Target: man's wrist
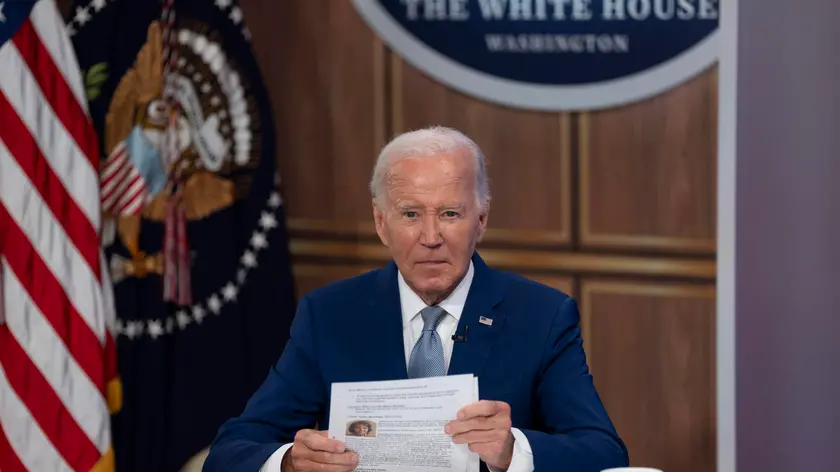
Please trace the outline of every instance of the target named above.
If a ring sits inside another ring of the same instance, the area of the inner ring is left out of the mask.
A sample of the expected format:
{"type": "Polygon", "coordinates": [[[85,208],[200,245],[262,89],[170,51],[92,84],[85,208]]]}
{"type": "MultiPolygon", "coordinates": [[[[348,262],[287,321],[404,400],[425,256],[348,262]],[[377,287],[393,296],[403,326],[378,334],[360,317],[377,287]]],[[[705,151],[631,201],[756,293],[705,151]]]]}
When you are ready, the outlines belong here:
{"type": "Polygon", "coordinates": [[[513,452],[511,456],[510,462],[506,468],[495,468],[488,465],[488,469],[492,472],[534,472],[533,455],[529,441],[522,431],[516,428],[511,428],[511,433],[514,439],[513,448],[513,452]]]}
{"type": "Polygon", "coordinates": [[[508,470],[512,461],[515,444],[515,438],[511,432],[509,432],[508,437],[505,443],[505,450],[499,458],[500,462],[494,464],[486,463],[486,464],[491,472],[503,472],[508,470]]]}
{"type": "Polygon", "coordinates": [[[506,451],[505,457],[506,459],[505,463],[501,464],[499,468],[503,470],[508,470],[512,461],[515,445],[515,438],[510,430],[509,431],[505,449],[506,451]]]}
{"type": "Polygon", "coordinates": [[[259,470],[259,472],[281,472],[292,471],[294,470],[293,463],[287,458],[290,456],[289,451],[293,445],[293,443],[286,443],[279,447],[266,461],[259,470]],[[287,460],[289,461],[289,466],[285,465],[287,460]]]}
{"type": "Polygon", "coordinates": [[[291,456],[291,449],[295,446],[292,446],[287,450],[283,456],[281,463],[281,469],[280,467],[281,472],[294,472],[294,465],[291,456]]]}

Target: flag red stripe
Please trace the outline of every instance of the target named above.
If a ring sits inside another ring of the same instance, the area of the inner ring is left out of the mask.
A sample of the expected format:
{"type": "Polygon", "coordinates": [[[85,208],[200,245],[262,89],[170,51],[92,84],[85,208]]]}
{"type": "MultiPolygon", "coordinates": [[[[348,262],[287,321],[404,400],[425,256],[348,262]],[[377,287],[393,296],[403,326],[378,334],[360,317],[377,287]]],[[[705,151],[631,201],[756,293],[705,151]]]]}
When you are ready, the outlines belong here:
{"type": "Polygon", "coordinates": [[[13,41],[38,83],[46,99],[51,105],[56,115],[73,138],[94,169],[98,172],[99,166],[99,154],[97,136],[95,130],[86,113],[80,104],[47,50],[41,41],[30,19],[27,19],[13,37],[13,41]]]}
{"type": "Polygon", "coordinates": [[[131,190],[140,179],[142,178],[138,175],[127,188],[125,192],[118,202],[119,212],[121,214],[133,204],[138,199],[142,199],[145,194],[145,187],[142,185],[138,186],[133,192],[131,190]]]}
{"type": "Polygon", "coordinates": [[[133,198],[127,201],[119,208],[118,213],[122,215],[131,216],[135,216],[141,213],[143,208],[138,202],[142,201],[146,196],[141,192],[133,198]]]}
{"type": "Polygon", "coordinates": [[[108,162],[107,164],[110,172],[113,167],[113,171],[106,177],[101,181],[101,187],[104,188],[112,182],[122,174],[129,164],[126,160],[122,159],[120,163],[114,162],[108,162]]]}
{"type": "Polygon", "coordinates": [[[101,201],[110,208],[116,205],[116,202],[122,192],[125,188],[127,179],[131,178],[131,175],[135,174],[139,175],[131,164],[127,164],[117,171],[119,174],[114,177],[113,182],[107,189],[105,186],[102,187],[104,190],[102,194],[101,201]]]}
{"type": "Polygon", "coordinates": [[[115,186],[115,190],[109,194],[108,199],[109,207],[114,208],[119,208],[123,199],[130,188],[141,176],[132,167],[130,173],[115,186]]]}
{"type": "MultiPolygon", "coordinates": [[[[0,200],[0,256],[5,255],[5,245],[10,226],[11,218],[8,214],[2,202],[0,200]]],[[[2,291],[0,291],[0,315],[3,313],[2,308],[2,291]]],[[[0,277],[0,290],[2,289],[2,277],[0,277]]]]}
{"type": "Polygon", "coordinates": [[[124,207],[128,201],[129,203],[138,194],[143,191],[144,186],[141,185],[134,189],[135,185],[142,180],[142,176],[137,172],[135,172],[129,177],[128,182],[117,200],[117,206],[124,207]]]}
{"type": "Polygon", "coordinates": [[[108,382],[113,380],[119,377],[118,366],[116,360],[116,344],[112,334],[109,332],[106,336],[106,343],[104,348],[105,360],[104,367],[105,381],[108,382]]]}
{"type": "Polygon", "coordinates": [[[0,203],[0,222],[5,221],[8,227],[6,239],[8,244],[16,249],[3,254],[9,266],[34,303],[63,341],[71,355],[101,393],[105,395],[104,348],[94,333],[72,304],[63,288],[20,228],[10,216],[4,206],[0,203]]]}
{"type": "Polygon", "coordinates": [[[21,119],[14,111],[4,94],[0,92],[0,128],[0,138],[39,193],[56,218],[60,222],[68,237],[88,264],[96,277],[100,281],[99,239],[94,227],[70,195],[41,152],[36,142],[21,119]]]}
{"type": "Polygon", "coordinates": [[[65,461],[74,470],[90,470],[100,458],[100,453],[67,410],[52,388],[12,335],[7,325],[0,325],[0,362],[3,366],[9,383],[44,432],[45,435],[65,461]]]}
{"type": "Polygon", "coordinates": [[[1,424],[0,425],[0,464],[2,464],[2,472],[28,472],[9,443],[1,424]]]}
{"type": "Polygon", "coordinates": [[[119,175],[119,172],[123,170],[129,163],[126,154],[125,146],[121,148],[118,154],[109,158],[106,162],[103,174],[104,178],[101,183],[101,186],[104,187],[110,183],[113,179],[119,175]]]}

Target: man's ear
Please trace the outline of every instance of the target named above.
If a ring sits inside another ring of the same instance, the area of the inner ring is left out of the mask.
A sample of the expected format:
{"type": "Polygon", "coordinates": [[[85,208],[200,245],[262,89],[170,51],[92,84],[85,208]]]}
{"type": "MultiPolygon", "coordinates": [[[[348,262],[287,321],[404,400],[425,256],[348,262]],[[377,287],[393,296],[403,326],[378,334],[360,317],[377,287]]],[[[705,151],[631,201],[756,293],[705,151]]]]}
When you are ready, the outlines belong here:
{"type": "Polygon", "coordinates": [[[479,225],[477,231],[478,233],[477,242],[481,242],[485,233],[487,229],[488,220],[489,216],[489,208],[488,210],[484,210],[480,212],[479,219],[479,225]]]}
{"type": "Polygon", "coordinates": [[[372,202],[373,215],[375,224],[376,231],[382,243],[387,247],[389,246],[387,235],[384,228],[386,215],[379,207],[375,199],[373,199],[372,202]]]}

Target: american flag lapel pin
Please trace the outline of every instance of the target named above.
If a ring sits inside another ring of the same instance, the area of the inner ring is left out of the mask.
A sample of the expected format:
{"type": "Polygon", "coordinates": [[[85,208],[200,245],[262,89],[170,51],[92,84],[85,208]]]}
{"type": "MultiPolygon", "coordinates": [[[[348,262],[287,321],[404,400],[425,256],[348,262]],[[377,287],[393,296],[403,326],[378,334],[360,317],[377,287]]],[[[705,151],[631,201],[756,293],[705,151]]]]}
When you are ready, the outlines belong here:
{"type": "Polygon", "coordinates": [[[479,323],[489,326],[492,326],[493,320],[489,318],[482,316],[480,316],[479,321],[479,323]]]}

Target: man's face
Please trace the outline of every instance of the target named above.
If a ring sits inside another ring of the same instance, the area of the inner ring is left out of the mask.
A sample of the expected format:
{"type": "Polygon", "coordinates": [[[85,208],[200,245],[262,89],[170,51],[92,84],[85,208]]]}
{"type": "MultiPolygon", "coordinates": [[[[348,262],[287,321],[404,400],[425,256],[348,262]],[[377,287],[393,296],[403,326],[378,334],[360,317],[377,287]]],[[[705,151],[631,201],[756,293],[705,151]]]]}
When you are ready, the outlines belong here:
{"type": "Polygon", "coordinates": [[[381,209],[374,204],[374,217],[379,238],[390,250],[396,264],[409,286],[429,304],[436,304],[451,293],[466,273],[474,249],[486,230],[487,216],[477,207],[475,163],[464,150],[432,157],[405,158],[392,165],[381,209]]]}

